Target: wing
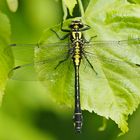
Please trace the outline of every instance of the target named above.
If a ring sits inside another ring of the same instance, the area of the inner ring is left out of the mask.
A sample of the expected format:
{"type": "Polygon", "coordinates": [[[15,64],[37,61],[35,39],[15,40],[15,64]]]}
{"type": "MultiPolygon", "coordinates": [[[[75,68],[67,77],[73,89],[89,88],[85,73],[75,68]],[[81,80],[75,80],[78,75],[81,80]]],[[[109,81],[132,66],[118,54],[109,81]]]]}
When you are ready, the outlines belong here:
{"type": "MultiPolygon", "coordinates": [[[[68,54],[64,53],[54,57],[53,55],[52,59],[48,54],[48,59],[45,55],[46,58],[44,60],[44,56],[43,58],[36,59],[34,63],[27,64],[15,67],[9,72],[9,76],[13,79],[15,80],[30,81],[34,81],[38,80],[38,77],[42,77],[39,80],[55,81],[60,74],[60,78],[61,77],[65,75],[66,70],[72,69],[72,71],[70,72],[74,73],[74,69],[73,69],[69,67],[73,67],[73,63],[70,56],[67,59],[67,55],[68,54]],[[64,59],[64,62],[59,65],[60,62],[63,61],[64,59]]],[[[94,68],[97,73],[97,76],[85,58],[83,58],[84,65],[85,67],[88,71],[92,71],[94,77],[95,76],[97,78],[102,78],[100,79],[106,78],[105,75],[107,75],[107,79],[111,79],[114,78],[114,74],[119,76],[118,77],[118,80],[125,77],[120,77],[119,75],[124,75],[128,78],[140,78],[140,64],[138,64],[126,61],[127,60],[116,59],[118,58],[111,59],[99,56],[98,56],[94,53],[85,53],[86,56],[94,68]],[[104,73],[102,71],[103,69],[104,73]],[[129,72],[128,70],[129,68],[129,72]]]]}
{"type": "Polygon", "coordinates": [[[140,48],[139,50],[140,46],[140,38],[137,38],[133,39],[126,40],[112,41],[92,41],[88,43],[85,43],[85,48],[93,48],[93,47],[98,50],[102,52],[102,50],[105,51],[113,51],[113,50],[117,52],[120,48],[121,51],[124,50],[127,52],[125,53],[131,53],[129,52],[135,53],[139,55],[140,55],[140,48]]]}
{"type": "Polygon", "coordinates": [[[108,40],[103,40],[99,41],[101,40],[97,41],[93,41],[93,39],[85,44],[87,46],[92,46],[93,45],[103,47],[107,45],[107,46],[111,46],[109,45],[114,46],[118,46],[133,45],[139,45],[140,47],[140,38],[132,38],[134,39],[122,40],[116,40],[112,41],[108,40]]]}
{"type": "MultiPolygon", "coordinates": [[[[11,79],[26,80],[35,80],[39,78],[34,78],[39,74],[43,75],[52,81],[54,80],[56,75],[62,74],[67,68],[68,67],[72,65],[72,62],[70,58],[66,59],[68,55],[69,51],[69,47],[70,43],[56,42],[58,43],[44,44],[13,44],[9,46],[12,47],[12,50],[15,50],[18,55],[17,59],[27,61],[25,62],[30,62],[30,63],[18,66],[14,68],[10,71],[9,75],[13,75],[11,79]],[[59,66],[56,70],[56,67],[62,60],[66,60],[59,66]],[[28,53],[31,51],[33,53],[28,53]]],[[[85,43],[85,53],[87,57],[91,63],[95,68],[98,74],[98,75],[95,76],[102,78],[104,77],[103,73],[100,73],[100,69],[98,66],[99,64],[103,65],[104,69],[108,69],[112,66],[112,71],[107,71],[108,75],[108,79],[113,77],[112,72],[116,73],[119,69],[119,73],[126,73],[125,69],[129,69],[129,71],[136,71],[136,73],[135,74],[131,74],[127,73],[127,77],[132,78],[137,78],[139,77],[140,63],[140,59],[138,54],[140,54],[140,50],[137,49],[140,45],[140,39],[138,38],[136,39],[127,40],[115,41],[92,41],[89,43],[85,43]],[[135,54],[135,58],[131,59],[130,58],[134,57],[134,53],[135,54]],[[118,56],[118,52],[120,52],[119,54],[118,56]]],[[[84,58],[84,66],[85,64],[88,69],[92,69],[91,68],[86,60],[84,58]]]]}
{"type": "Polygon", "coordinates": [[[113,41],[108,41],[92,42],[86,45],[84,49],[85,49],[85,53],[87,57],[91,63],[95,68],[98,74],[97,76],[100,77],[105,77],[107,74],[107,78],[112,78],[116,77],[113,75],[118,75],[118,79],[122,79],[124,75],[127,78],[140,78],[140,39],[138,38],[136,39],[129,40],[113,41]]]}
{"type": "MultiPolygon", "coordinates": [[[[43,44],[37,44],[39,43],[33,44],[10,44],[4,51],[4,53],[7,53],[8,55],[9,49],[13,49],[12,50],[14,54],[15,59],[24,61],[29,62],[33,61],[34,57],[34,49],[38,47],[44,48],[44,51],[46,47],[47,51],[49,48],[53,48],[52,49],[57,51],[58,53],[63,49],[65,49],[67,52],[67,47],[71,45],[71,43],[61,42],[55,42],[57,43],[43,44]]],[[[92,47],[101,48],[108,48],[112,49],[117,47],[121,47],[122,48],[128,46],[136,46],[134,47],[133,47],[133,51],[134,51],[138,52],[137,47],[140,47],[140,38],[136,38],[134,39],[125,40],[113,41],[90,41],[89,43],[85,43],[84,45],[85,47],[89,47],[90,49],[90,47],[94,48],[92,47]]]]}
{"type": "Polygon", "coordinates": [[[68,49],[68,45],[71,45],[67,43],[55,42],[57,43],[43,44],[37,44],[39,43],[33,44],[9,44],[9,46],[6,46],[8,47],[4,50],[4,54],[5,52],[7,56],[10,51],[10,49],[12,50],[15,61],[16,60],[22,61],[28,63],[33,63],[34,59],[34,52],[36,48],[44,48],[44,52],[46,48],[46,51],[50,49],[51,49],[58,52],[58,53],[65,50],[66,52],[68,49]]]}
{"type": "Polygon", "coordinates": [[[27,44],[17,45],[19,46],[12,45],[12,47],[16,47],[15,49],[20,51],[18,58],[20,59],[24,57],[20,57],[22,53],[21,49],[22,50],[23,49],[28,52],[28,50],[26,50],[31,48],[34,54],[32,60],[32,62],[29,58],[27,61],[27,54],[24,55],[25,59],[21,59],[25,61],[23,63],[21,60],[19,64],[9,72],[9,76],[11,79],[18,80],[31,81],[38,80],[38,76],[37,76],[39,72],[36,72],[38,68],[40,69],[41,67],[41,71],[42,71],[46,70],[46,74],[47,73],[51,71],[51,73],[55,73],[56,72],[55,68],[59,63],[61,61],[65,60],[68,56],[69,49],[67,45],[68,44],[54,43],[53,44],[43,45],[36,45],[35,47],[35,44],[27,44]]]}

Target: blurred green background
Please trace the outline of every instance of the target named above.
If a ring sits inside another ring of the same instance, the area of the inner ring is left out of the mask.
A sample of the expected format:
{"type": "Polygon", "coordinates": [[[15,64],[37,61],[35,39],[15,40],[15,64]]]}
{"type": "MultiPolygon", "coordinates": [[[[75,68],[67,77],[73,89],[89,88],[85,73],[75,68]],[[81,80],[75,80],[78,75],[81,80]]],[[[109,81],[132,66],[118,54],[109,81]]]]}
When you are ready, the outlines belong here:
{"type": "MultiPolygon", "coordinates": [[[[74,133],[72,118],[73,110],[57,104],[51,99],[42,85],[38,82],[30,82],[9,80],[8,82],[3,100],[3,103],[0,112],[0,140],[57,140],[95,140],[140,140],[140,134],[139,132],[140,128],[139,123],[140,119],[140,109],[137,109],[133,116],[130,116],[129,121],[129,125],[130,131],[126,134],[124,136],[118,137],[117,136],[120,132],[117,126],[114,122],[110,120],[107,122],[107,126],[106,130],[102,132],[98,131],[99,127],[102,126],[102,117],[96,115],[96,114],[83,111],[84,119],[84,123],[82,133],[78,135],[74,133]]],[[[19,6],[17,12],[14,13],[9,10],[6,0],[0,0],[0,10],[7,15],[10,21],[11,27],[11,43],[36,43],[45,29],[53,26],[61,22],[63,18],[63,14],[62,5],[60,0],[19,0],[19,6]]]]}

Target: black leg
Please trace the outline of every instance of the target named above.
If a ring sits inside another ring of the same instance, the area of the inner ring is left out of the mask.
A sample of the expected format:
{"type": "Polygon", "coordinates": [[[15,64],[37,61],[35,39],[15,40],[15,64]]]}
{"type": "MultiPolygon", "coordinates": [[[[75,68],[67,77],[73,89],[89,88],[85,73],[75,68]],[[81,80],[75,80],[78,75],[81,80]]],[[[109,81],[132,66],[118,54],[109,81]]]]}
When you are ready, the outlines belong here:
{"type": "Polygon", "coordinates": [[[69,53],[66,58],[60,61],[59,62],[56,66],[55,69],[59,68],[57,67],[59,66],[64,62],[67,60],[68,60],[69,56],[69,53]]]}
{"type": "Polygon", "coordinates": [[[97,74],[98,74],[90,62],[85,54],[83,52],[83,55],[90,66],[97,76],[97,74]]]}
{"type": "Polygon", "coordinates": [[[79,30],[81,31],[85,31],[90,29],[91,27],[89,25],[85,25],[86,27],[79,30]]]}
{"type": "Polygon", "coordinates": [[[53,31],[59,39],[62,40],[66,39],[69,35],[69,33],[61,37],[57,34],[57,32],[52,29],[51,28],[52,33],[53,31]]]}
{"type": "Polygon", "coordinates": [[[97,37],[97,35],[96,35],[92,37],[87,41],[88,40],[84,39],[85,41],[85,43],[89,43],[93,40],[92,39],[97,37]]]}
{"type": "Polygon", "coordinates": [[[65,32],[69,32],[71,31],[67,29],[63,29],[63,23],[61,23],[61,31],[65,32]]]}

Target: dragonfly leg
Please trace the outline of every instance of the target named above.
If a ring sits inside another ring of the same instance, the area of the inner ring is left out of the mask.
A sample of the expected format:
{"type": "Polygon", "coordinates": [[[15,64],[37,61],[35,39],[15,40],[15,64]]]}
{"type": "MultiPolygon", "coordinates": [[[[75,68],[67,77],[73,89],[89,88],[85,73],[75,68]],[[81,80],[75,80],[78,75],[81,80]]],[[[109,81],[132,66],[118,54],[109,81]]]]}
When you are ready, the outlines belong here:
{"type": "Polygon", "coordinates": [[[88,39],[87,41],[84,37],[85,43],[89,43],[93,40],[92,39],[97,37],[97,35],[90,37],[89,41],[88,39]]]}
{"type": "Polygon", "coordinates": [[[85,24],[86,27],[79,30],[81,31],[85,31],[90,29],[91,27],[90,26],[85,24]]]}
{"type": "Polygon", "coordinates": [[[69,34],[69,33],[61,37],[60,37],[56,31],[52,29],[50,30],[55,33],[57,37],[61,40],[63,40],[67,38],[68,38],[69,34]]]}
{"type": "Polygon", "coordinates": [[[97,75],[98,74],[91,63],[88,59],[86,55],[83,53],[84,56],[86,60],[92,69],[95,73],[97,75]]]}
{"type": "Polygon", "coordinates": [[[65,32],[69,32],[71,31],[67,29],[63,29],[63,21],[61,24],[61,31],[65,32]]]}
{"type": "Polygon", "coordinates": [[[55,69],[59,68],[57,67],[59,66],[64,62],[67,60],[68,60],[69,56],[68,54],[67,57],[64,59],[60,61],[59,62],[56,66],[55,69]]]}

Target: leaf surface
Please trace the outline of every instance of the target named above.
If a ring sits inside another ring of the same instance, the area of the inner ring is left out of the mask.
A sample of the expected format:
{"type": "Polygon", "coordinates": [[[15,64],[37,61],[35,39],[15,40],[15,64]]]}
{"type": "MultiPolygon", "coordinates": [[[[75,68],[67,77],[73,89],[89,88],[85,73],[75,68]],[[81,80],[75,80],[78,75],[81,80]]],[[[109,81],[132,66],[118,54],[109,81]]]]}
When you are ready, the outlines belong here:
{"type": "Polygon", "coordinates": [[[15,12],[17,11],[18,7],[18,0],[7,0],[8,8],[9,6],[10,11],[15,12]]]}
{"type": "MultiPolygon", "coordinates": [[[[120,66],[116,64],[116,69],[112,68],[115,66],[106,64],[101,64],[101,68],[106,78],[106,82],[95,82],[93,79],[94,83],[89,83],[94,85],[90,90],[90,92],[85,90],[83,94],[83,104],[84,104],[83,108],[87,110],[96,112],[98,114],[107,118],[110,118],[116,122],[118,126],[122,131],[124,133],[128,131],[128,125],[127,123],[128,115],[132,114],[138,106],[140,102],[140,88],[139,76],[136,74],[139,70],[139,68],[133,69],[133,66],[131,67],[125,64],[122,66],[123,72],[120,67],[120,66]],[[113,77],[111,80],[109,76],[112,72],[113,77]],[[88,93],[85,98],[84,93],[88,93]],[[89,100],[85,100],[86,97],[89,100]],[[132,77],[129,76],[132,75],[132,77]],[[90,106],[89,104],[90,101],[90,106]]],[[[92,34],[97,35],[99,40],[119,40],[135,38],[140,38],[140,6],[131,4],[124,0],[115,1],[113,0],[106,1],[101,0],[97,1],[91,1],[87,10],[85,14],[85,19],[86,23],[92,27],[88,34],[92,34]]],[[[127,62],[132,62],[133,64],[140,63],[140,42],[137,44],[134,43],[126,45],[120,45],[119,48],[112,45],[108,50],[106,47],[101,47],[101,49],[97,49],[96,53],[100,56],[115,59],[120,59],[120,61],[127,60],[127,62]]],[[[88,89],[87,87],[83,89],[88,89]]],[[[84,77],[83,80],[84,82],[84,77]]]]}
{"type": "Polygon", "coordinates": [[[75,6],[77,3],[77,1],[75,0],[65,0],[63,1],[66,6],[69,10],[71,16],[72,16],[73,10],[75,6]]]}
{"type": "MultiPolygon", "coordinates": [[[[91,29],[84,32],[86,40],[88,40],[92,37],[97,35],[97,37],[92,39],[95,41],[106,40],[129,40],[123,44],[124,43],[108,44],[110,43],[104,44],[100,43],[92,45],[89,47],[85,48],[89,54],[87,54],[89,60],[98,74],[98,75],[95,74],[87,62],[83,59],[81,63],[80,70],[80,78],[81,100],[81,105],[83,110],[87,110],[91,112],[94,112],[108,119],[111,119],[116,122],[123,133],[126,133],[128,130],[128,126],[127,122],[128,116],[132,114],[136,109],[140,102],[140,67],[136,66],[136,64],[140,64],[140,39],[131,42],[131,39],[140,38],[140,5],[130,3],[125,0],[110,0],[106,1],[102,0],[91,0],[87,8],[84,16],[82,20],[85,23],[91,26],[91,29]]],[[[66,46],[54,44],[54,46],[48,47],[41,47],[36,49],[35,54],[35,61],[42,61],[42,63],[37,64],[36,68],[39,74],[40,79],[47,88],[49,92],[56,101],[62,104],[66,104],[67,106],[74,107],[74,68],[73,63],[71,59],[66,60],[60,65],[56,68],[59,62],[65,59],[67,56],[68,49],[66,44],[66,46]]],[[[47,29],[40,41],[40,44],[45,44],[58,42],[60,41],[53,32],[47,29]]],[[[55,30],[61,37],[65,34],[60,31],[60,26],[56,26],[55,30]]],[[[64,24],[65,29],[69,25],[69,21],[64,24]]],[[[64,43],[69,42],[66,40],[61,42],[64,43]]]]}
{"type": "Polygon", "coordinates": [[[13,59],[12,54],[10,50],[6,53],[4,53],[5,48],[7,47],[10,40],[10,24],[8,19],[6,15],[5,15],[0,12],[0,22],[1,20],[0,25],[0,104],[2,101],[2,99],[4,92],[8,77],[9,70],[13,67],[13,59]]]}

